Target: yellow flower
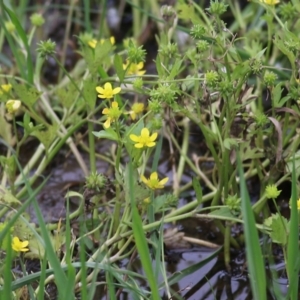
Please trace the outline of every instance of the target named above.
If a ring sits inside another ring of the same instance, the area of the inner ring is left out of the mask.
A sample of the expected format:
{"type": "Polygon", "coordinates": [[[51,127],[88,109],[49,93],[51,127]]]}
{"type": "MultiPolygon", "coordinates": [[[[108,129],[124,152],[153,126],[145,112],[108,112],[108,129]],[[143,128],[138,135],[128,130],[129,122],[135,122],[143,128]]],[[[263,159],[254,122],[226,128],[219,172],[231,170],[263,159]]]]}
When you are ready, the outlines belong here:
{"type": "MultiPolygon", "coordinates": [[[[96,39],[93,39],[89,41],[88,44],[91,48],[95,48],[98,42],[96,39]]],[[[110,37],[110,41],[113,46],[115,43],[115,39],[112,35],[112,37],[110,37]]],[[[105,42],[105,39],[102,39],[99,41],[101,45],[105,42]]]]}
{"type": "Polygon", "coordinates": [[[169,178],[167,177],[166,177],[159,181],[157,172],[152,172],[149,179],[146,179],[142,174],[141,179],[149,188],[154,190],[155,189],[160,189],[164,188],[164,185],[168,182],[169,178]]]}
{"type": "Polygon", "coordinates": [[[6,103],[6,108],[8,112],[8,113],[13,114],[19,109],[21,105],[21,101],[19,100],[8,100],[6,103]]]}
{"type": "Polygon", "coordinates": [[[30,250],[27,248],[25,248],[29,245],[29,241],[25,241],[21,242],[18,237],[13,237],[12,244],[12,249],[17,252],[25,252],[30,250]]]}
{"type": "Polygon", "coordinates": [[[117,102],[113,101],[111,107],[112,108],[104,108],[102,112],[105,115],[107,115],[107,119],[103,126],[105,127],[103,128],[109,128],[112,122],[116,121],[120,116],[122,113],[123,112],[119,109],[118,104],[117,102]]]}
{"type": "Polygon", "coordinates": [[[281,0],[261,0],[259,1],[268,5],[275,5],[281,2],[279,1],[281,0]]]}
{"type": "Polygon", "coordinates": [[[108,99],[113,98],[114,95],[120,93],[121,89],[120,87],[114,88],[113,90],[111,83],[108,82],[104,84],[104,88],[98,86],[97,85],[96,90],[99,94],[98,97],[104,99],[108,99]]]}
{"type": "Polygon", "coordinates": [[[141,135],[139,136],[132,134],[130,135],[130,139],[134,142],[136,142],[136,144],[134,145],[136,148],[151,147],[155,146],[156,143],[154,142],[156,139],[158,134],[157,133],[153,133],[150,137],[150,133],[148,129],[147,128],[143,128],[141,131],[141,135]]]}
{"type": "Polygon", "coordinates": [[[144,104],[142,103],[134,103],[131,108],[131,110],[127,113],[129,113],[132,120],[135,120],[137,115],[143,112],[144,110],[144,104]]]}
{"type": "Polygon", "coordinates": [[[147,205],[151,203],[151,201],[150,197],[148,197],[144,199],[143,202],[143,203],[147,205]]]}
{"type": "Polygon", "coordinates": [[[144,63],[142,62],[136,63],[138,64],[131,62],[131,63],[127,60],[125,64],[123,64],[123,69],[126,70],[127,70],[126,73],[128,75],[136,75],[140,76],[144,74],[145,74],[146,71],[144,70],[142,70],[144,66],[144,63]]]}
{"type": "Polygon", "coordinates": [[[6,92],[4,93],[10,93],[8,92],[12,89],[12,85],[10,84],[2,84],[1,87],[2,91],[6,92]]]}
{"type": "Polygon", "coordinates": [[[274,185],[268,185],[265,190],[266,196],[269,199],[275,199],[280,195],[281,191],[282,190],[278,190],[276,185],[272,184],[274,185]]]}

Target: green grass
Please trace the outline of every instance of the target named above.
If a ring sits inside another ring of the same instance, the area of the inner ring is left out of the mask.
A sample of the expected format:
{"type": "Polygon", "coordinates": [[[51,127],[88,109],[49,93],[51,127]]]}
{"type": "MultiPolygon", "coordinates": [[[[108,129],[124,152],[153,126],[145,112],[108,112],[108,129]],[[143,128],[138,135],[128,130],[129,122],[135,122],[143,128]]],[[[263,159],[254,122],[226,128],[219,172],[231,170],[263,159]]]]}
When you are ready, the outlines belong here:
{"type": "MultiPolygon", "coordinates": [[[[104,1],[49,5],[47,9],[25,1],[0,1],[0,140],[0,179],[0,296],[6,299],[21,299],[21,293],[27,293],[28,298],[44,299],[49,284],[57,287],[57,299],[94,299],[100,291],[110,299],[118,299],[123,292],[133,299],[161,299],[162,294],[182,300],[184,292],[171,289],[218,256],[224,263],[224,269],[230,270],[235,258],[232,249],[242,249],[246,254],[245,266],[253,299],[297,299],[299,268],[299,178],[300,114],[299,108],[300,90],[297,60],[300,42],[298,35],[300,3],[295,1],[270,5],[264,1],[253,1],[241,4],[237,1],[196,2],[180,1],[174,7],[160,6],[160,1],[127,1],[115,11],[120,17],[120,28],[110,28],[105,15],[113,9],[104,1]],[[173,273],[168,272],[166,257],[166,227],[180,228],[181,221],[192,220],[197,224],[204,219],[212,220],[223,239],[217,246],[204,238],[186,236],[188,231],[176,231],[172,237],[173,247],[178,250],[179,244],[187,242],[207,248],[211,247],[209,256],[173,273]],[[65,153],[73,156],[82,175],[79,190],[66,190],[64,201],[67,215],[58,221],[45,222],[37,197],[53,175],[58,161],[65,153]],[[277,262],[271,249],[276,246],[283,255],[285,271],[266,270],[277,262]],[[13,236],[29,243],[29,251],[18,253],[12,249],[13,236]],[[34,259],[40,262],[40,271],[26,274],[26,260],[34,259]],[[50,32],[50,21],[64,20],[64,31],[50,32]],[[25,212],[31,204],[39,224],[33,224],[25,212]],[[283,272],[289,286],[282,293],[277,282],[283,272]],[[32,21],[31,13],[42,13],[45,24],[32,21]],[[54,81],[44,75],[48,65],[57,76],[54,81]],[[244,231],[232,235],[232,228],[240,224],[244,231]],[[72,212],[69,205],[74,198],[79,206],[72,212]],[[22,269],[23,275],[13,273],[14,265],[22,269]],[[136,112],[133,103],[144,104],[143,108],[136,112]],[[94,48],[88,44],[94,38],[97,42],[94,48]],[[101,171],[97,170],[99,163],[106,166],[101,171]],[[282,208],[288,206],[288,213],[282,214],[282,208]],[[111,42],[112,31],[115,35],[116,43],[111,42]],[[160,182],[169,175],[168,183],[160,182]],[[291,184],[291,191],[282,188],[291,184]],[[54,36],[56,44],[48,38],[54,36]]],[[[207,276],[213,295],[214,287],[207,276]]]]}

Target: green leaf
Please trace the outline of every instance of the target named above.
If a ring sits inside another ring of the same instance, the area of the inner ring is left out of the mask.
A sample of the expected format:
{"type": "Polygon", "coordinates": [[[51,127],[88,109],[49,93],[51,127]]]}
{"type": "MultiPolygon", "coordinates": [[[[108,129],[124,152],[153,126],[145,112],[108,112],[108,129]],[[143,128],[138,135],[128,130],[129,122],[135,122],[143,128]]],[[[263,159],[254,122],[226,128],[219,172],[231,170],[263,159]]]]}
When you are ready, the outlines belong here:
{"type": "Polygon", "coordinates": [[[119,138],[116,132],[111,128],[107,128],[106,130],[102,130],[98,132],[93,131],[93,133],[96,137],[101,138],[107,139],[115,141],[118,141],[119,139],[119,138]]]}
{"type": "Polygon", "coordinates": [[[157,197],[153,200],[154,213],[156,213],[164,211],[169,210],[175,207],[178,202],[178,200],[176,196],[172,194],[168,193],[170,194],[164,194],[157,197]]]}
{"type": "Polygon", "coordinates": [[[232,214],[232,213],[229,207],[225,206],[221,208],[213,211],[208,214],[208,215],[222,217],[225,219],[232,220],[232,219],[236,219],[236,216],[232,214]]]}
{"type": "Polygon", "coordinates": [[[264,221],[264,224],[272,230],[267,233],[269,234],[271,239],[272,239],[272,242],[280,244],[284,246],[287,242],[288,220],[277,213],[275,215],[273,214],[268,218],[264,221]]]}
{"type": "Polygon", "coordinates": [[[295,58],[296,60],[294,53],[287,48],[284,42],[286,39],[285,37],[283,38],[280,37],[278,33],[277,35],[276,33],[275,38],[273,41],[274,43],[281,52],[289,59],[291,66],[293,70],[292,74],[293,73],[295,72],[295,58]]]}
{"type": "Polygon", "coordinates": [[[63,106],[64,107],[68,109],[73,105],[79,94],[78,90],[77,89],[72,82],[65,88],[60,88],[56,90],[56,94],[58,97],[63,106]]]}
{"type": "MultiPolygon", "coordinates": [[[[1,241],[0,242],[0,249],[4,250],[5,251],[11,248],[11,245],[9,236],[13,231],[13,227],[10,227],[8,232],[3,236],[1,241]]],[[[0,232],[2,232],[7,226],[7,222],[3,222],[5,223],[0,223],[0,232]]]]}
{"type": "Polygon", "coordinates": [[[161,62],[160,57],[158,54],[155,61],[156,67],[156,68],[159,78],[163,77],[165,73],[162,66],[161,62]]]}
{"type": "Polygon", "coordinates": [[[21,203],[15,196],[11,194],[11,192],[7,190],[4,186],[0,185],[0,204],[4,204],[9,206],[14,207],[21,205],[21,203]]]}
{"type": "Polygon", "coordinates": [[[83,91],[82,89],[83,96],[86,102],[91,110],[95,108],[97,98],[97,94],[96,89],[97,84],[96,80],[93,79],[95,78],[89,78],[85,80],[84,79],[83,86],[83,91]]]}
{"type": "Polygon", "coordinates": [[[36,130],[32,132],[31,133],[30,135],[34,136],[39,139],[41,143],[45,146],[45,147],[47,151],[54,140],[57,136],[58,124],[54,124],[56,125],[47,125],[47,129],[43,130],[36,130]]]}
{"type": "Polygon", "coordinates": [[[298,178],[300,175],[300,150],[298,150],[298,151],[294,153],[293,157],[292,157],[287,160],[286,167],[286,171],[290,173],[293,172],[293,165],[295,165],[295,169],[296,177],[298,178]]]}
{"type": "Polygon", "coordinates": [[[195,12],[194,10],[194,6],[191,4],[181,3],[183,4],[178,4],[176,8],[177,8],[178,18],[181,19],[190,21],[194,24],[201,24],[202,22],[201,20],[195,12]]]}
{"type": "Polygon", "coordinates": [[[199,182],[199,180],[195,177],[194,176],[192,182],[198,204],[200,204],[202,201],[202,188],[199,182]]]}
{"type": "Polygon", "coordinates": [[[15,26],[18,34],[22,41],[27,53],[26,58],[27,62],[26,67],[26,72],[23,71],[25,70],[20,70],[22,74],[27,74],[27,78],[28,82],[32,84],[33,82],[33,65],[31,51],[28,42],[27,34],[20,23],[19,19],[13,10],[11,10],[6,6],[3,3],[3,6],[8,15],[15,26]]]}
{"type": "Polygon", "coordinates": [[[253,213],[245,179],[241,161],[239,152],[238,154],[238,169],[240,178],[240,182],[241,204],[244,223],[244,229],[246,246],[246,250],[247,262],[252,293],[253,293],[253,299],[267,300],[266,294],[267,288],[266,283],[266,279],[265,266],[264,262],[261,248],[255,222],[254,213],[253,213]]]}
{"type": "Polygon", "coordinates": [[[12,126],[6,119],[5,117],[1,116],[0,117],[0,135],[6,143],[10,145],[14,143],[13,142],[12,129],[11,131],[12,126]]]}
{"type": "Polygon", "coordinates": [[[29,107],[33,107],[33,106],[42,93],[43,92],[38,91],[36,88],[32,87],[27,88],[24,84],[19,84],[15,82],[12,82],[13,89],[14,89],[19,99],[25,104],[29,107]]]}
{"type": "Polygon", "coordinates": [[[134,194],[134,185],[133,174],[134,172],[132,167],[131,160],[129,164],[126,169],[125,184],[129,192],[129,196],[131,205],[132,213],[133,234],[135,241],[136,247],[138,251],[145,274],[152,293],[152,298],[150,299],[156,300],[160,300],[159,289],[158,291],[157,280],[153,272],[149,249],[146,238],[145,233],[143,229],[143,224],[140,216],[136,206],[134,194]]]}
{"type": "Polygon", "coordinates": [[[23,122],[18,122],[18,124],[20,124],[23,128],[24,126],[24,130],[27,135],[30,135],[31,132],[35,130],[35,129],[32,122],[31,121],[30,116],[26,111],[23,117],[23,122]]]}
{"type": "Polygon", "coordinates": [[[275,87],[272,92],[272,97],[274,105],[274,107],[282,107],[282,106],[284,103],[285,102],[281,103],[280,99],[281,101],[281,96],[283,91],[283,87],[282,89],[283,82],[279,82],[281,83],[278,83],[275,87]]]}
{"type": "Polygon", "coordinates": [[[236,148],[238,145],[237,141],[234,139],[230,138],[226,138],[223,142],[224,147],[229,150],[233,149],[231,148],[236,148]]]}
{"type": "Polygon", "coordinates": [[[117,76],[119,77],[120,83],[122,83],[124,79],[125,75],[125,70],[123,68],[123,62],[121,56],[117,54],[115,54],[114,59],[114,65],[116,72],[117,76]]]}
{"type": "Polygon", "coordinates": [[[287,271],[289,282],[289,289],[288,291],[290,296],[286,299],[298,299],[299,287],[299,274],[300,264],[299,259],[300,255],[299,246],[299,212],[297,206],[298,193],[297,188],[298,183],[295,166],[295,159],[293,159],[292,174],[292,188],[291,207],[290,230],[288,238],[287,251],[287,271]]]}
{"type": "Polygon", "coordinates": [[[173,80],[180,72],[180,68],[182,63],[182,60],[178,59],[177,58],[175,62],[172,66],[171,72],[170,73],[168,77],[169,80],[173,80]]]}

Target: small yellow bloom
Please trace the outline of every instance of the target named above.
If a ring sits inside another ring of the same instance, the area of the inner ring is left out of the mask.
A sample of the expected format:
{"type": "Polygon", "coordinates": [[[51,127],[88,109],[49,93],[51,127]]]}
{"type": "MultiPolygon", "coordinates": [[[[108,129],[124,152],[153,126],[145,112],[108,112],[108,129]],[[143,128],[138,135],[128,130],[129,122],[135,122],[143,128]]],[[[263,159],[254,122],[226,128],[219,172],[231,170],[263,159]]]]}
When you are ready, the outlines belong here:
{"type": "Polygon", "coordinates": [[[141,179],[149,188],[154,190],[155,189],[160,189],[164,188],[164,185],[168,182],[169,178],[167,177],[166,177],[159,181],[157,172],[152,172],[149,179],[146,179],[142,174],[141,179]]]}
{"type": "MultiPolygon", "coordinates": [[[[88,44],[91,48],[95,48],[98,42],[96,39],[92,39],[92,40],[88,42],[88,44]]],[[[115,43],[115,39],[112,35],[112,37],[110,37],[110,42],[113,46],[115,43]]],[[[105,42],[105,39],[102,39],[99,41],[101,45],[102,44],[105,42]]]]}
{"type": "Polygon", "coordinates": [[[137,115],[142,113],[144,110],[144,104],[142,103],[134,103],[131,108],[131,110],[127,113],[129,113],[132,120],[135,120],[137,115]]]}
{"type": "Polygon", "coordinates": [[[119,87],[113,89],[111,83],[108,82],[104,84],[104,88],[98,86],[97,85],[96,90],[99,94],[98,97],[104,99],[109,99],[113,98],[113,96],[121,92],[121,88],[119,87]]]}
{"type": "Polygon", "coordinates": [[[105,115],[107,115],[107,119],[103,126],[105,127],[103,128],[109,128],[112,122],[114,122],[119,118],[122,113],[123,112],[119,109],[118,104],[117,102],[113,101],[111,107],[112,108],[104,108],[102,112],[105,115]]]}
{"type": "Polygon", "coordinates": [[[127,70],[126,73],[128,75],[133,75],[142,76],[147,71],[143,70],[144,64],[143,62],[136,63],[138,64],[131,62],[131,63],[127,60],[125,64],[123,64],[123,69],[126,70],[127,70]]]}
{"type": "Polygon", "coordinates": [[[157,144],[154,142],[156,139],[158,134],[156,132],[154,133],[150,136],[150,133],[148,129],[147,128],[143,128],[141,131],[141,135],[139,136],[132,134],[130,135],[130,139],[134,142],[136,142],[136,144],[134,145],[136,148],[151,147],[155,146],[157,144]]]}
{"type": "Polygon", "coordinates": [[[266,196],[269,199],[275,199],[280,195],[281,191],[282,190],[278,190],[276,185],[272,184],[274,185],[268,185],[265,190],[266,196]]]}
{"type": "Polygon", "coordinates": [[[12,244],[12,249],[17,252],[26,252],[30,250],[27,248],[25,248],[29,245],[29,241],[25,241],[21,242],[18,237],[13,237],[12,244]]]}
{"type": "Polygon", "coordinates": [[[21,105],[21,101],[19,100],[8,100],[6,103],[6,108],[8,112],[8,113],[13,114],[19,109],[21,105]]]}
{"type": "Polygon", "coordinates": [[[144,199],[143,202],[143,203],[147,205],[151,203],[151,201],[150,197],[148,197],[144,199]]]}
{"type": "Polygon", "coordinates": [[[281,2],[279,1],[281,0],[261,0],[259,1],[268,5],[275,5],[281,2]]]}
{"type": "Polygon", "coordinates": [[[9,93],[12,88],[12,85],[10,84],[2,84],[1,87],[2,91],[6,93],[9,93]]]}

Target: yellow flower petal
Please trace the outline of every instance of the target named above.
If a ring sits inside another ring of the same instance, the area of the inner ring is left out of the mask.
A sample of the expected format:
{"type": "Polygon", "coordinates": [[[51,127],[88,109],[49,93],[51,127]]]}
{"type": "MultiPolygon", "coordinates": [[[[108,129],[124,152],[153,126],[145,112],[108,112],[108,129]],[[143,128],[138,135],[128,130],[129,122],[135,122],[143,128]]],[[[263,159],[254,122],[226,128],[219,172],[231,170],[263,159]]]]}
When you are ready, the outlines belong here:
{"type": "Polygon", "coordinates": [[[144,182],[147,186],[148,182],[148,181],[144,175],[142,175],[141,178],[142,182],[144,182]]]}
{"type": "Polygon", "coordinates": [[[97,86],[96,89],[97,92],[99,93],[103,93],[104,91],[105,90],[101,87],[97,86]]]}
{"type": "Polygon", "coordinates": [[[104,114],[109,114],[109,109],[108,108],[104,108],[102,112],[104,114]]]}
{"type": "Polygon", "coordinates": [[[117,87],[113,89],[113,93],[114,95],[120,93],[121,89],[120,87],[117,87]]]}
{"type": "Polygon", "coordinates": [[[115,37],[113,36],[111,36],[110,39],[111,44],[114,45],[115,43],[115,37]]]}
{"type": "Polygon", "coordinates": [[[103,125],[105,129],[106,127],[106,129],[110,127],[111,123],[111,118],[108,117],[104,124],[103,125]]]}
{"type": "Polygon", "coordinates": [[[22,242],[21,243],[21,247],[24,248],[28,246],[29,242],[30,241],[24,241],[22,242]]]}
{"type": "Polygon", "coordinates": [[[112,108],[118,108],[118,103],[114,101],[112,103],[112,108]]]}
{"type": "Polygon", "coordinates": [[[137,69],[139,69],[139,70],[143,68],[144,67],[144,63],[143,62],[139,62],[137,65],[137,69]]]}
{"type": "Polygon", "coordinates": [[[110,82],[106,82],[104,85],[104,90],[112,90],[112,86],[110,82]]]}
{"type": "Polygon", "coordinates": [[[130,111],[129,113],[132,120],[135,120],[136,118],[136,113],[134,111],[130,111]]]}
{"type": "Polygon", "coordinates": [[[150,133],[149,132],[148,128],[143,128],[141,131],[141,137],[146,138],[148,138],[150,133]]]}
{"type": "Polygon", "coordinates": [[[149,138],[149,139],[151,142],[155,141],[158,135],[156,132],[152,134],[149,138]]]}
{"type": "Polygon", "coordinates": [[[130,134],[130,136],[129,136],[131,140],[135,142],[139,142],[139,137],[138,136],[134,134],[130,134]]]}
{"type": "Polygon", "coordinates": [[[142,148],[145,146],[143,144],[139,143],[138,143],[134,145],[136,149],[137,148],[142,148]]]}
{"type": "Polygon", "coordinates": [[[163,179],[159,181],[159,185],[160,185],[164,186],[168,181],[169,179],[170,178],[167,177],[163,178],[163,179]]]}
{"type": "Polygon", "coordinates": [[[98,40],[94,39],[90,41],[89,40],[88,44],[91,48],[95,48],[97,43],[97,41],[98,40]]]}
{"type": "Polygon", "coordinates": [[[150,142],[146,143],[146,146],[151,148],[152,147],[153,147],[157,144],[154,142],[150,142]]]}
{"type": "Polygon", "coordinates": [[[157,172],[153,172],[150,176],[150,180],[157,180],[158,178],[158,176],[157,172]]]}

